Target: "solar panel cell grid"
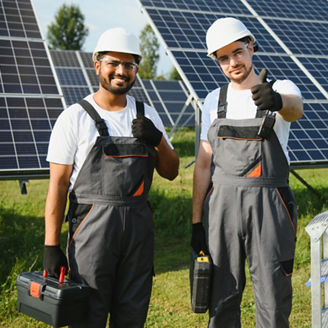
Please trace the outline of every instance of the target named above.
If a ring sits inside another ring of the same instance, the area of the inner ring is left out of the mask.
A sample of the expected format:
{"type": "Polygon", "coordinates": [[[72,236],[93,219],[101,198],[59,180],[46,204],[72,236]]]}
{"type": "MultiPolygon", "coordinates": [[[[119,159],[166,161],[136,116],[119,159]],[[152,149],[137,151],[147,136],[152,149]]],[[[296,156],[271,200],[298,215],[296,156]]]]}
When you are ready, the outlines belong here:
{"type": "Polygon", "coordinates": [[[327,2],[324,0],[299,0],[291,4],[290,2],[282,0],[246,0],[254,9],[260,16],[267,17],[278,17],[292,19],[317,20],[327,21],[327,12],[322,9],[327,7],[327,2]]]}
{"type": "Polygon", "coordinates": [[[44,46],[42,42],[30,42],[20,41],[0,40],[0,72],[3,92],[7,93],[38,94],[43,93],[54,94],[58,94],[57,86],[56,86],[44,46]]]}
{"type": "Polygon", "coordinates": [[[51,55],[54,65],[57,67],[79,67],[79,64],[76,55],[75,51],[54,50],[53,50],[51,51],[51,55]]]}
{"type": "Polygon", "coordinates": [[[57,72],[60,83],[63,86],[87,86],[87,83],[84,77],[83,73],[81,69],[63,68],[56,68],[56,72],[57,72]]]}
{"type": "Polygon", "coordinates": [[[83,62],[83,65],[87,68],[92,68],[93,70],[94,65],[93,67],[92,54],[93,53],[88,52],[84,52],[80,51],[79,53],[80,53],[81,58],[83,62]]]}
{"type": "Polygon", "coordinates": [[[0,21],[3,22],[0,26],[0,35],[14,37],[41,38],[40,32],[37,24],[31,4],[28,2],[23,3],[19,1],[10,0],[12,1],[2,0],[0,3],[0,21]]]}
{"type": "Polygon", "coordinates": [[[4,162],[0,167],[2,169],[18,169],[22,170],[26,168],[47,168],[48,164],[44,161],[40,161],[40,156],[45,157],[50,133],[50,123],[49,116],[53,116],[52,111],[56,111],[56,118],[63,108],[60,99],[44,99],[40,98],[8,97],[3,97],[0,103],[0,110],[1,114],[0,119],[1,138],[0,145],[0,162],[4,162]]]}
{"type": "Polygon", "coordinates": [[[182,0],[178,1],[152,0],[146,0],[141,2],[145,7],[164,8],[172,10],[179,10],[207,12],[215,12],[233,14],[231,13],[240,14],[249,14],[249,11],[241,4],[239,0],[221,0],[219,4],[216,0],[182,0]]]}
{"type": "Polygon", "coordinates": [[[76,87],[66,86],[62,86],[62,89],[67,106],[69,106],[79,101],[85,97],[89,94],[90,94],[90,89],[87,87],[82,87],[80,86],[76,87]]]}
{"type": "Polygon", "coordinates": [[[292,52],[297,55],[319,55],[327,56],[327,52],[328,48],[327,46],[328,40],[328,21],[322,23],[315,21],[316,22],[293,21],[277,19],[267,19],[265,20],[273,30],[292,52]]]}

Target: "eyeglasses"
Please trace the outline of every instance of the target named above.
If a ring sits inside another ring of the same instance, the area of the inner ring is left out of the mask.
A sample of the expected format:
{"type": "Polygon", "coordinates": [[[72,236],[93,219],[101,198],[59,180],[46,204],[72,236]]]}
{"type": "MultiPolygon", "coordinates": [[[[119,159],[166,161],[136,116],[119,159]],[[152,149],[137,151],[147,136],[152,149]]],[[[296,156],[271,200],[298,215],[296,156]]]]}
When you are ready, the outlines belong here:
{"type": "Polygon", "coordinates": [[[138,66],[138,64],[133,62],[123,62],[106,58],[102,58],[98,60],[102,62],[103,62],[109,67],[117,69],[121,64],[123,66],[125,70],[134,72],[137,70],[138,66]]]}

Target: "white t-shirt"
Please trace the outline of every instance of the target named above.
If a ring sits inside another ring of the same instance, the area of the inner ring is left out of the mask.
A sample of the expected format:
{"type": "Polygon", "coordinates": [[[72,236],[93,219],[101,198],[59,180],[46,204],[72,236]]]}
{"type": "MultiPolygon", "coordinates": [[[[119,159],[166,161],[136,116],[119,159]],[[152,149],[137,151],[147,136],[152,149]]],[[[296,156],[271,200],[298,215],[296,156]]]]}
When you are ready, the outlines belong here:
{"type": "MultiPolygon", "coordinates": [[[[48,151],[47,161],[59,164],[74,165],[73,171],[70,180],[70,186],[69,190],[71,190],[77,177],[78,173],[95,142],[99,134],[96,128],[94,120],[90,116],[79,104],[73,104],[59,115],[51,134],[48,151]]],[[[136,118],[136,110],[135,99],[127,94],[127,104],[125,108],[119,111],[112,111],[104,110],[96,104],[92,94],[84,98],[96,109],[100,117],[105,120],[109,135],[114,136],[125,136],[132,137],[132,120],[136,118]]],[[[169,140],[162,122],[156,110],[145,104],[145,116],[150,119],[161,132],[172,149],[173,147],[169,140]]]]}
{"type": "MultiPolygon", "coordinates": [[[[257,107],[254,103],[250,89],[244,90],[237,90],[232,88],[230,82],[227,93],[227,109],[226,118],[231,119],[244,119],[255,118],[257,107]]],[[[208,140],[207,137],[208,130],[212,123],[217,117],[218,102],[220,91],[219,87],[208,94],[204,102],[202,110],[202,126],[200,140],[208,140]]],[[[289,163],[289,157],[287,149],[288,137],[289,139],[290,122],[285,121],[276,111],[276,121],[274,126],[274,130],[276,134],[289,163]]],[[[300,90],[291,80],[277,80],[273,85],[273,90],[281,94],[286,94],[295,95],[302,97],[300,90]]]]}

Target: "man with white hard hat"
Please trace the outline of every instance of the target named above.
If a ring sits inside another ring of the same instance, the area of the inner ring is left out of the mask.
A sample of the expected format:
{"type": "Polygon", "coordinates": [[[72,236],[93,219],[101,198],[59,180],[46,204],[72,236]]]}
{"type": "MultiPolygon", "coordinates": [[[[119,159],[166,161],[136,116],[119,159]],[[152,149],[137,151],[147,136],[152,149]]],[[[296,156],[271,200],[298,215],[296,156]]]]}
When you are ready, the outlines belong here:
{"type": "Polygon", "coordinates": [[[253,284],[256,309],[257,328],[282,328],[289,327],[288,319],[291,311],[292,299],[292,288],[291,281],[295,248],[297,219],[295,198],[288,184],[289,162],[287,147],[290,123],[301,118],[303,113],[303,105],[300,89],[290,80],[267,81],[265,69],[258,77],[253,66],[252,57],[257,48],[255,37],[240,20],[229,17],[216,20],[207,31],[206,40],[209,56],[214,59],[230,82],[209,93],[205,99],[202,111],[202,127],[200,145],[194,171],[193,192],[193,220],[191,246],[196,253],[203,251],[210,254],[213,264],[213,272],[209,310],[209,327],[237,328],[241,326],[240,317],[241,313],[240,306],[245,285],[245,260],[247,260],[253,284]]]}
{"type": "Polygon", "coordinates": [[[50,163],[50,179],[45,211],[45,233],[44,268],[50,274],[58,276],[60,267],[67,267],[66,257],[60,247],[60,235],[68,191],[70,202],[67,217],[69,228],[67,249],[70,277],[75,281],[87,284],[91,289],[87,314],[82,323],[72,324],[72,327],[82,327],[95,328],[105,327],[110,313],[110,328],[137,328],[144,327],[151,293],[153,270],[154,236],[153,217],[148,201],[148,193],[151,186],[154,167],[163,178],[173,180],[178,174],[179,159],[167,137],[163,124],[157,112],[149,106],[136,100],[127,94],[135,81],[141,54],[137,38],[122,28],[115,28],[105,31],[100,37],[93,54],[94,67],[99,79],[99,89],[62,112],[58,118],[51,135],[47,159],[50,163]]]}

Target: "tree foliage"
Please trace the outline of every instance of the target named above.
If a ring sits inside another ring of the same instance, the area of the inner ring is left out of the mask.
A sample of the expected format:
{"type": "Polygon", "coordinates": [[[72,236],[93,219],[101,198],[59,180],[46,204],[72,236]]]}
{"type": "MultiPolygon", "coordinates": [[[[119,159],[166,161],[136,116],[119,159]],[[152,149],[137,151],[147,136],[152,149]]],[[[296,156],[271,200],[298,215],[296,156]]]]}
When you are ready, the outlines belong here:
{"type": "Polygon", "coordinates": [[[85,40],[89,32],[88,28],[84,24],[84,16],[81,12],[78,6],[73,5],[69,5],[63,4],[56,13],[55,18],[55,22],[49,23],[48,28],[47,37],[49,46],[51,49],[72,50],[81,50],[85,40]]]}
{"type": "Polygon", "coordinates": [[[139,38],[140,36],[140,48],[142,55],[142,59],[141,63],[139,67],[139,76],[143,79],[154,79],[156,75],[158,61],[160,56],[159,55],[159,43],[155,34],[150,25],[148,23],[141,32],[139,38]]]}
{"type": "Polygon", "coordinates": [[[170,72],[169,76],[169,80],[182,80],[182,79],[179,73],[175,67],[173,67],[170,72]]]}

